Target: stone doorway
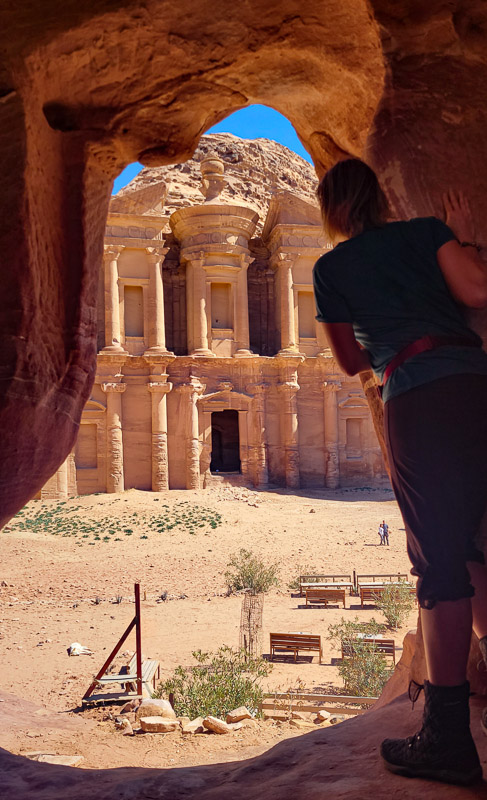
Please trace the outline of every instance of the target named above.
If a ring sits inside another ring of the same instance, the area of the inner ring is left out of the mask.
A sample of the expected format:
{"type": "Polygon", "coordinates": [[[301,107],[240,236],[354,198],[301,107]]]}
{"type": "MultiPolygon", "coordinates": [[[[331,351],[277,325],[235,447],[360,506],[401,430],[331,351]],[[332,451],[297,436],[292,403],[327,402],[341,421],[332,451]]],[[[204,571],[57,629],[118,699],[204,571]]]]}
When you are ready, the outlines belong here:
{"type": "Polygon", "coordinates": [[[226,410],[212,412],[211,417],[211,435],[212,447],[211,454],[210,473],[221,472],[227,473],[229,472],[240,473],[241,468],[240,455],[239,426],[238,411],[227,409],[226,410]]]}

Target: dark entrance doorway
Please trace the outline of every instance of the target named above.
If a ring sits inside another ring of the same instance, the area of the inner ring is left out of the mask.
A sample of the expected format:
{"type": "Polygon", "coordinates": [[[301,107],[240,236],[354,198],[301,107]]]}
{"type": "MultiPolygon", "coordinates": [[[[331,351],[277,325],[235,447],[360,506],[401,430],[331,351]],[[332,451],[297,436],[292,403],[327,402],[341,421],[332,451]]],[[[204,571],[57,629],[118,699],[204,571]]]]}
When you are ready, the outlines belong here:
{"type": "Polygon", "coordinates": [[[212,426],[212,454],[210,468],[210,472],[240,472],[239,437],[238,416],[238,412],[234,410],[226,410],[219,412],[212,412],[211,418],[212,426]]]}

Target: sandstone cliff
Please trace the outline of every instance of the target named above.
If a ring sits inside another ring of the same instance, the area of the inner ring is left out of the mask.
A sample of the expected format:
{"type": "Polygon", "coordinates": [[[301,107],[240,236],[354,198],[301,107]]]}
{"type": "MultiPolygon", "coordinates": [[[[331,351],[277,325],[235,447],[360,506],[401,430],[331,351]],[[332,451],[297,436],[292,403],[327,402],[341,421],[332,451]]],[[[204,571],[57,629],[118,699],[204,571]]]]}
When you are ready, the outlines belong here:
{"type": "Polygon", "coordinates": [[[258,212],[260,218],[258,232],[262,228],[271,195],[280,190],[287,190],[311,204],[316,205],[317,178],[313,166],[300,156],[277,142],[262,138],[254,140],[243,139],[227,133],[205,135],[201,139],[193,157],[185,163],[165,167],[145,168],[125,187],[112,198],[110,208],[112,212],[132,212],[144,214],[163,214],[168,216],[181,207],[202,203],[204,199],[200,191],[201,179],[199,164],[210,150],[216,151],[225,164],[225,186],[220,196],[222,204],[246,205],[258,212]]]}

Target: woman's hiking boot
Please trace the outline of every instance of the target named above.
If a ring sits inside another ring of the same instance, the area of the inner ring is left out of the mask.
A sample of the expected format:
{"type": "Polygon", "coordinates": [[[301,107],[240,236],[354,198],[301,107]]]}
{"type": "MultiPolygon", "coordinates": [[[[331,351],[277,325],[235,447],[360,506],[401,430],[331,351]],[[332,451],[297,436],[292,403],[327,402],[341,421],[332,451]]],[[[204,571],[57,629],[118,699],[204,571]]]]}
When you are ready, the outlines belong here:
{"type": "MultiPolygon", "coordinates": [[[[419,732],[404,739],[387,739],[382,742],[381,754],[387,768],[394,773],[406,776],[430,779],[460,785],[470,785],[482,779],[482,770],[475,744],[470,731],[469,694],[469,682],[454,687],[436,686],[424,681],[425,701],[422,727],[419,732]]],[[[418,690],[415,697],[410,696],[414,703],[423,687],[415,684],[418,690]]]]}

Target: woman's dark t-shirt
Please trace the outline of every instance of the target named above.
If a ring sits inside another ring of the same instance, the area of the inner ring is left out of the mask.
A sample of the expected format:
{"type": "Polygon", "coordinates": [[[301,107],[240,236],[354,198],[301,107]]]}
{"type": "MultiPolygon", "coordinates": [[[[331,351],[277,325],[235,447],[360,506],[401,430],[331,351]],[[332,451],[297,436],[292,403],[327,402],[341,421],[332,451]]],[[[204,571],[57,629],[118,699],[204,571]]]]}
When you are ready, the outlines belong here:
{"type": "MultiPolygon", "coordinates": [[[[374,372],[382,379],[385,369],[394,356],[408,345],[426,335],[470,337],[482,342],[467,325],[461,308],[450,293],[437,261],[437,249],[455,237],[450,228],[437,218],[431,217],[391,223],[365,232],[339,244],[316,261],[313,277],[318,320],[327,323],[352,323],[357,340],[368,350],[374,372]]],[[[383,397],[385,401],[416,386],[453,374],[470,373],[487,374],[487,354],[479,348],[444,346],[410,358],[394,371],[384,387],[383,397]]]]}

